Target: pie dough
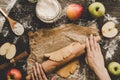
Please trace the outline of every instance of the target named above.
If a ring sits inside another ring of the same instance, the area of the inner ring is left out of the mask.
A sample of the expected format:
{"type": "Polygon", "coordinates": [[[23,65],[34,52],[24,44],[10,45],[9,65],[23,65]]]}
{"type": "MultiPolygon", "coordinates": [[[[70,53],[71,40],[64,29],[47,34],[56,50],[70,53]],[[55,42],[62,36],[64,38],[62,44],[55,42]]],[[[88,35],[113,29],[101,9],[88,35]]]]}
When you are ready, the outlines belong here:
{"type": "Polygon", "coordinates": [[[68,77],[75,72],[78,67],[79,62],[80,61],[77,60],[73,61],[69,63],[63,67],[59,69],[56,73],[60,76],[64,78],[67,78],[68,77]]]}

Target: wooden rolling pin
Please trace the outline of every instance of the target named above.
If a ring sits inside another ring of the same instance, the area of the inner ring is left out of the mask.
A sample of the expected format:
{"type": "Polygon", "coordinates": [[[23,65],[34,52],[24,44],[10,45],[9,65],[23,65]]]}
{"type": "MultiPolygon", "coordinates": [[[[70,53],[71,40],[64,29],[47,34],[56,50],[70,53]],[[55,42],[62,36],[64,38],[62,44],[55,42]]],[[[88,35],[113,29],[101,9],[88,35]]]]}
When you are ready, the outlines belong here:
{"type": "MultiPolygon", "coordinates": [[[[79,42],[73,42],[73,43],[67,46],[71,46],[71,55],[64,59],[64,60],[60,61],[47,60],[47,61],[45,61],[41,64],[45,73],[49,73],[55,70],[55,69],[57,69],[68,62],[74,59],[77,57],[81,55],[85,52],[85,44],[81,44],[79,42]],[[72,45],[72,46],[71,45],[72,45]]],[[[26,80],[30,80],[31,79],[31,75],[29,73],[28,76],[26,77],[26,80]]],[[[66,52],[66,48],[62,48],[65,49],[66,52]]],[[[68,49],[67,49],[68,50],[68,49]]]]}
{"type": "Polygon", "coordinates": [[[7,67],[12,64],[23,58],[28,56],[29,54],[25,51],[21,53],[17,56],[10,60],[10,62],[6,62],[6,63],[0,65],[0,70],[5,68],[6,67],[7,67]]]}
{"type": "MultiPolygon", "coordinates": [[[[70,61],[81,55],[85,52],[85,44],[80,44],[79,42],[76,42],[72,43],[72,44],[71,48],[72,46],[71,51],[71,52],[70,56],[69,56],[63,60],[61,61],[57,61],[49,60],[45,61],[41,64],[45,72],[46,73],[50,73],[59,67],[60,67],[70,61]]],[[[69,44],[69,46],[70,46],[70,45],[69,44]]],[[[65,49],[66,51],[66,48],[65,49]]]]}
{"type": "MultiPolygon", "coordinates": [[[[57,61],[49,60],[45,61],[41,64],[45,73],[50,73],[56,69],[60,67],[70,61],[81,55],[85,52],[85,46],[87,45],[83,44],[78,43],[80,42],[74,42],[76,43],[71,43],[73,44],[72,51],[71,55],[66,58],[65,59],[61,61],[57,61]]],[[[30,80],[31,79],[31,75],[29,73],[27,77],[26,75],[26,80],[30,80]]],[[[100,36],[96,36],[95,39],[96,37],[96,41],[100,41],[101,40],[100,36]]],[[[65,50],[66,50],[66,49],[65,48],[65,50]]]]}
{"type": "MultiPolygon", "coordinates": [[[[78,57],[84,53],[85,51],[86,44],[80,44],[79,42],[75,42],[71,44],[73,44],[73,45],[71,49],[72,52],[71,55],[66,58],[62,61],[57,61],[49,60],[45,61],[41,64],[43,68],[43,70],[46,72],[44,73],[49,73],[53,71],[57,68],[60,67],[70,61],[76,58],[77,57],[78,57]]],[[[101,40],[100,36],[96,36],[95,39],[96,37],[96,41],[100,41],[101,40]]],[[[65,48],[65,50],[66,50],[66,49],[65,48]]]]}

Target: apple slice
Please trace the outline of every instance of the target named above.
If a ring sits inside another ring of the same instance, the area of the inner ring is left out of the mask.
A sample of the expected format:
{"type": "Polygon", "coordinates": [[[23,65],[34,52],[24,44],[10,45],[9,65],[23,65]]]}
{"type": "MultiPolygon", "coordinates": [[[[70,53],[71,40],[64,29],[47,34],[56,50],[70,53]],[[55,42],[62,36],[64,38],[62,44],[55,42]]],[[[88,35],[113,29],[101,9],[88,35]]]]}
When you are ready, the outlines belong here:
{"type": "Polygon", "coordinates": [[[0,55],[5,56],[3,55],[7,54],[8,49],[10,45],[11,44],[7,42],[3,44],[0,49],[0,55]]]}
{"type": "Polygon", "coordinates": [[[105,23],[102,28],[102,32],[103,36],[108,38],[112,38],[116,36],[118,32],[118,30],[115,26],[115,23],[111,21],[110,21],[106,23],[105,23]]]}
{"type": "Polygon", "coordinates": [[[14,44],[11,44],[9,47],[9,48],[7,52],[6,57],[7,59],[11,59],[15,56],[16,52],[16,48],[14,44]]]}
{"type": "Polygon", "coordinates": [[[0,49],[0,55],[3,56],[5,55],[7,59],[11,59],[15,56],[16,52],[16,46],[15,45],[8,42],[7,42],[3,44],[0,49]]]}

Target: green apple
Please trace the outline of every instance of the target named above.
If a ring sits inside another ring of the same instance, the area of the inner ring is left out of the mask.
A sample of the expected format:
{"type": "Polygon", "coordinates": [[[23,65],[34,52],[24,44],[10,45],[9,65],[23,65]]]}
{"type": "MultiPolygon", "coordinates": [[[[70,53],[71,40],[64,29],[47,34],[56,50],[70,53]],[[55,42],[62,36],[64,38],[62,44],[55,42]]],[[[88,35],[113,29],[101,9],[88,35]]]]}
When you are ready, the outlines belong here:
{"type": "Polygon", "coordinates": [[[88,9],[91,14],[95,17],[100,17],[104,15],[105,13],[105,8],[103,4],[99,2],[95,2],[93,3],[90,5],[89,5],[88,9]]]}
{"type": "Polygon", "coordinates": [[[108,64],[108,69],[111,74],[116,75],[120,75],[120,64],[117,62],[112,62],[108,64]]]}

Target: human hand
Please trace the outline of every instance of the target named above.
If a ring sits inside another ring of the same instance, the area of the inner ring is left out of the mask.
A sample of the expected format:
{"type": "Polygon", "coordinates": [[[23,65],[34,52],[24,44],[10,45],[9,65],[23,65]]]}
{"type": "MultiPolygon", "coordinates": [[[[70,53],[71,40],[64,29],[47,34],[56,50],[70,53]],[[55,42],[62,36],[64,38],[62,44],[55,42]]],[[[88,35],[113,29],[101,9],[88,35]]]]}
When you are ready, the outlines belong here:
{"type": "Polygon", "coordinates": [[[48,80],[42,68],[41,64],[35,63],[35,66],[33,68],[33,73],[31,73],[32,80],[48,80]]]}
{"type": "Polygon", "coordinates": [[[91,35],[89,39],[87,37],[86,42],[87,53],[86,60],[87,63],[93,71],[94,69],[98,68],[96,69],[100,68],[104,68],[104,61],[100,47],[100,46],[96,41],[95,37],[92,35],[91,35]]]}
{"type": "Polygon", "coordinates": [[[104,65],[104,61],[103,56],[101,51],[100,46],[97,42],[94,36],[92,34],[89,39],[87,37],[86,41],[87,55],[85,59],[86,59],[86,62],[95,73],[98,77],[100,80],[111,80],[109,75],[104,65]]]}

